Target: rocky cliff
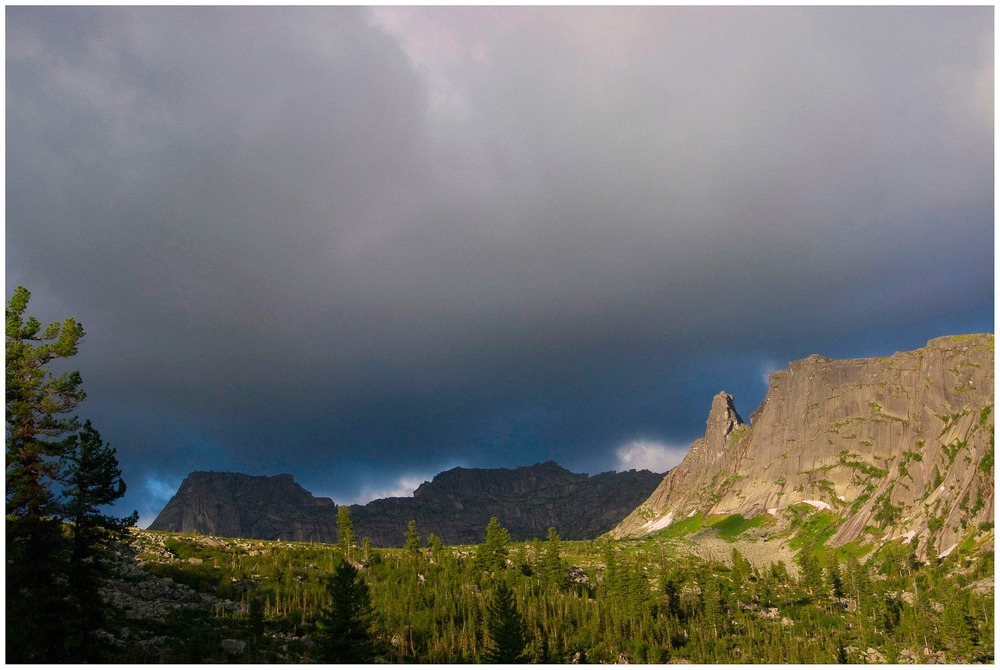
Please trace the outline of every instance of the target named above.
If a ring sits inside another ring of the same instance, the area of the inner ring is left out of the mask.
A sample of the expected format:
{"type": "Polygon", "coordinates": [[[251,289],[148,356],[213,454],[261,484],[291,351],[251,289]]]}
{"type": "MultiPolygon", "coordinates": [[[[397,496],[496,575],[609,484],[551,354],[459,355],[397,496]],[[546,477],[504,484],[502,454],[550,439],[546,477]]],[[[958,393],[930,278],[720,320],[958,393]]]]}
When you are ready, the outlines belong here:
{"type": "Polygon", "coordinates": [[[294,482],[292,475],[260,476],[223,472],[192,472],[182,483],[179,489],[148,529],[209,535],[277,540],[335,542],[336,505],[329,498],[317,498],[294,482]]]}
{"type": "Polygon", "coordinates": [[[663,475],[645,471],[612,472],[591,476],[573,473],[551,462],[513,469],[473,469],[457,468],[441,473],[418,488],[412,498],[389,498],[351,507],[358,535],[367,534],[374,543],[389,546],[401,546],[408,521],[414,519],[423,535],[433,532],[448,544],[482,542],[485,527],[492,515],[497,517],[514,539],[545,538],[548,527],[556,527],[563,539],[584,539],[596,537],[610,530],[648,496],[659,483],[663,475]]]}
{"type": "Polygon", "coordinates": [[[705,436],[694,443],[684,461],[668,474],[650,498],[613,530],[612,537],[639,536],[653,533],[689,516],[731,514],[753,517],[765,514],[778,517],[792,505],[804,504],[836,514],[837,530],[826,542],[832,545],[897,537],[920,537],[919,554],[932,542],[939,552],[948,551],[968,530],[993,521],[994,338],[992,334],[939,337],[920,349],[881,358],[836,361],[813,354],[770,376],[768,394],[747,425],[736,411],[733,398],[722,392],[713,399],[705,436]]]}
{"type": "MultiPolygon", "coordinates": [[[[408,522],[414,519],[423,538],[432,532],[448,544],[481,542],[490,516],[496,516],[515,539],[544,538],[549,527],[556,527],[564,539],[588,539],[609,531],[651,493],[663,476],[647,471],[610,472],[594,476],[573,473],[552,462],[514,469],[476,469],[454,468],[421,485],[411,498],[388,498],[350,507],[356,537],[369,537],[374,546],[402,546],[408,522]]],[[[316,498],[293,482],[291,475],[256,477],[241,474],[195,472],[188,477],[149,529],[248,538],[336,542],[336,504],[328,498],[316,498]]]]}

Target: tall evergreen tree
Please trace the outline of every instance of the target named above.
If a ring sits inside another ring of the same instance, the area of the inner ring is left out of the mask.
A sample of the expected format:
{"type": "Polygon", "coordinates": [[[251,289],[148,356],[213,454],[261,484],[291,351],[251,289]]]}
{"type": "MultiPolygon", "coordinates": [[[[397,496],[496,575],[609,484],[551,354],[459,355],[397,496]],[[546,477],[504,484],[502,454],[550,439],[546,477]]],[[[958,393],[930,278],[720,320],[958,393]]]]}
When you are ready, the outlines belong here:
{"type": "Polygon", "coordinates": [[[51,488],[59,472],[59,457],[66,448],[66,436],[79,428],[78,419],[67,416],[85,397],[79,372],[71,372],[55,375],[48,370],[49,363],[75,355],[84,334],[83,327],[73,319],[52,323],[45,330],[34,316],[24,317],[31,293],[19,285],[6,307],[6,497],[7,607],[6,611],[8,662],[55,661],[64,622],[59,612],[64,591],[63,563],[65,559],[58,501],[51,488]]]}
{"type": "Polygon", "coordinates": [[[801,570],[801,586],[814,596],[818,596],[824,593],[824,583],[822,566],[817,558],[809,548],[804,548],[800,552],[797,557],[801,570]]]}
{"type": "Polygon", "coordinates": [[[350,516],[350,510],[348,506],[344,505],[337,506],[337,523],[338,546],[349,561],[352,557],[352,554],[356,539],[353,528],[353,523],[350,516]]]}
{"type": "Polygon", "coordinates": [[[831,554],[828,560],[827,566],[827,570],[831,592],[834,597],[838,598],[842,597],[844,593],[843,586],[843,582],[839,563],[835,554],[831,554]]]}
{"type": "Polygon", "coordinates": [[[484,543],[477,547],[476,566],[484,571],[495,572],[506,569],[506,561],[509,553],[510,535],[494,515],[487,524],[484,543]]]}
{"type": "Polygon", "coordinates": [[[104,444],[98,431],[87,420],[80,433],[67,440],[68,449],[63,459],[60,480],[64,487],[62,512],[70,523],[71,550],[68,579],[71,599],[71,610],[66,617],[74,629],[70,639],[73,643],[72,657],[77,660],[99,660],[99,645],[94,633],[105,625],[104,608],[100,600],[98,588],[106,573],[105,560],[111,555],[114,543],[127,538],[127,529],[135,524],[139,514],[133,512],[129,517],[119,518],[103,513],[102,508],[121,498],[126,490],[114,449],[104,444]]]}
{"type": "Polygon", "coordinates": [[[418,555],[421,543],[421,538],[419,534],[415,520],[410,520],[408,524],[408,528],[404,535],[406,539],[404,547],[409,552],[414,555],[418,555]]]}
{"type": "Polygon", "coordinates": [[[323,660],[330,663],[360,663],[371,662],[375,657],[374,611],[368,586],[351,563],[346,560],[340,560],[325,584],[331,599],[330,605],[322,609],[316,623],[323,660]]]}
{"type": "Polygon", "coordinates": [[[542,551],[539,570],[540,575],[543,581],[558,588],[565,588],[569,582],[568,569],[561,555],[561,540],[555,527],[549,527],[547,541],[542,551]]]}
{"type": "Polygon", "coordinates": [[[428,547],[430,548],[431,554],[434,558],[439,558],[444,546],[442,540],[438,536],[431,532],[428,536],[428,547]]]}
{"type": "Polygon", "coordinates": [[[486,623],[489,640],[484,657],[487,663],[520,663],[525,661],[524,652],[528,642],[526,625],[517,607],[513,593],[505,581],[500,580],[494,594],[487,607],[486,623]]]}
{"type": "Polygon", "coordinates": [[[6,307],[6,392],[7,620],[8,662],[97,660],[98,647],[93,634],[104,620],[97,588],[104,573],[103,561],[111,542],[135,521],[135,516],[120,520],[101,513],[100,508],[121,497],[125,490],[114,452],[105,448],[89,422],[78,436],[79,419],[68,416],[85,397],[79,371],[54,375],[48,368],[50,363],[76,355],[85,331],[72,317],[49,325],[43,331],[37,318],[25,314],[31,293],[18,286],[6,307]],[[64,486],[60,497],[51,488],[56,483],[64,486]],[[71,522],[64,533],[64,521],[71,522]]]}
{"type": "Polygon", "coordinates": [[[70,317],[61,323],[55,322],[42,331],[40,322],[34,317],[23,317],[31,294],[19,285],[6,307],[6,491],[7,513],[22,519],[26,534],[34,533],[42,521],[52,517],[56,501],[49,485],[58,471],[58,458],[66,448],[65,436],[80,428],[78,418],[67,416],[85,397],[79,372],[68,372],[55,376],[46,368],[51,362],[75,355],[84,335],[83,327],[70,317]]]}

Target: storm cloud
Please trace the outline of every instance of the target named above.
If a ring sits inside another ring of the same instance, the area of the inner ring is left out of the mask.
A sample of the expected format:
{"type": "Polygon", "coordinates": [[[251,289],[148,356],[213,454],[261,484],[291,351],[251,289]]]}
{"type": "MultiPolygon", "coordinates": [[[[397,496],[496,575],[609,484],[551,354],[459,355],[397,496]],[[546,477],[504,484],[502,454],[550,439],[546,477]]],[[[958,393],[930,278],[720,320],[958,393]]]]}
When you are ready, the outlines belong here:
{"type": "Polygon", "coordinates": [[[90,398],[80,409],[118,450],[130,491],[123,505],[152,520],[168,491],[194,468],[294,475],[306,488],[345,503],[410,486],[449,466],[515,466],[550,460],[586,473],[677,459],[677,452],[701,433],[712,394],[725,388],[746,417],[763,398],[766,373],[804,355],[867,356],[920,346],[937,334],[993,330],[993,8],[142,8],[7,7],[6,293],[21,283],[33,292],[31,310],[44,320],[76,316],[88,334],[76,360],[90,398]]]}

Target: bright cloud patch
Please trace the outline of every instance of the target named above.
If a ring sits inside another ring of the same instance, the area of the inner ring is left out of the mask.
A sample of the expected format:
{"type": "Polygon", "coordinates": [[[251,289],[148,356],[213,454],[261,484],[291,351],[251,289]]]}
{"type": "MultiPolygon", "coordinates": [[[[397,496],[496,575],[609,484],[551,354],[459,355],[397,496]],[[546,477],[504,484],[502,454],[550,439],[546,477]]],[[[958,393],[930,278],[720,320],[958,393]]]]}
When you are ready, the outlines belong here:
{"type": "Polygon", "coordinates": [[[761,366],[761,378],[765,387],[769,387],[769,381],[770,375],[782,368],[781,368],[772,361],[766,361],[761,366]]]}
{"type": "Polygon", "coordinates": [[[645,469],[655,472],[666,472],[680,463],[687,451],[687,448],[669,445],[661,442],[649,440],[636,440],[617,449],[616,454],[618,461],[618,470],[645,469]]]}
{"type": "MultiPolygon", "coordinates": [[[[394,482],[371,484],[363,486],[354,497],[350,504],[365,504],[373,500],[394,497],[412,497],[415,489],[419,487],[423,482],[431,480],[431,476],[413,475],[402,475],[394,482]]],[[[338,498],[333,498],[339,502],[338,498]]]]}

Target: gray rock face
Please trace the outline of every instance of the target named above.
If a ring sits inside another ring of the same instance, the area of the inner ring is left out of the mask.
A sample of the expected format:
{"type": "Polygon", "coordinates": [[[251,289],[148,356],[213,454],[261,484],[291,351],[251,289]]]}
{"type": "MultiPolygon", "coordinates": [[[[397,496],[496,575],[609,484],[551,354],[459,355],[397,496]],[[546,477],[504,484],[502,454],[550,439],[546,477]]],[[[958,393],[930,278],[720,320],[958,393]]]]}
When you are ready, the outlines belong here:
{"type": "Polygon", "coordinates": [[[402,546],[408,521],[413,518],[424,538],[432,531],[448,544],[478,543],[482,541],[486,524],[493,515],[509,530],[513,539],[545,538],[549,527],[556,527],[563,539],[584,539],[596,537],[608,531],[647,497],[662,479],[662,475],[647,471],[609,472],[590,477],[584,474],[575,474],[551,462],[513,469],[474,469],[456,468],[442,473],[417,488],[413,498],[389,498],[350,508],[358,536],[367,535],[379,546],[402,546]]]}
{"type": "Polygon", "coordinates": [[[194,472],[189,475],[148,529],[232,537],[315,542],[334,542],[336,538],[335,524],[336,504],[328,498],[317,498],[294,482],[292,475],[260,476],[221,472],[194,472]]]}
{"type": "Polygon", "coordinates": [[[887,357],[839,361],[812,355],[771,376],[768,394],[747,425],[738,418],[729,395],[720,393],[713,401],[705,437],[695,442],[685,460],[666,476],[652,496],[612,532],[615,537],[646,535],[698,511],[706,515],[738,513],[748,517],[778,511],[806,500],[815,507],[828,508],[841,518],[839,530],[828,542],[837,545],[861,538],[920,537],[921,554],[930,539],[943,554],[971,527],[993,519],[994,339],[992,334],[937,337],[923,348],[887,357]]]}
{"type": "MultiPolygon", "coordinates": [[[[572,473],[552,462],[514,469],[452,469],[419,486],[412,498],[388,498],[350,507],[356,537],[369,537],[374,546],[403,546],[409,520],[415,520],[424,539],[432,531],[448,545],[481,542],[490,517],[495,515],[515,539],[544,538],[549,527],[556,527],[564,539],[590,539],[610,530],[654,490],[663,475],[644,471],[612,472],[591,476],[572,473]]],[[[256,477],[242,474],[197,472],[190,474],[149,529],[257,539],[336,542],[336,504],[328,498],[315,498],[293,481],[291,475],[256,477]]]]}

